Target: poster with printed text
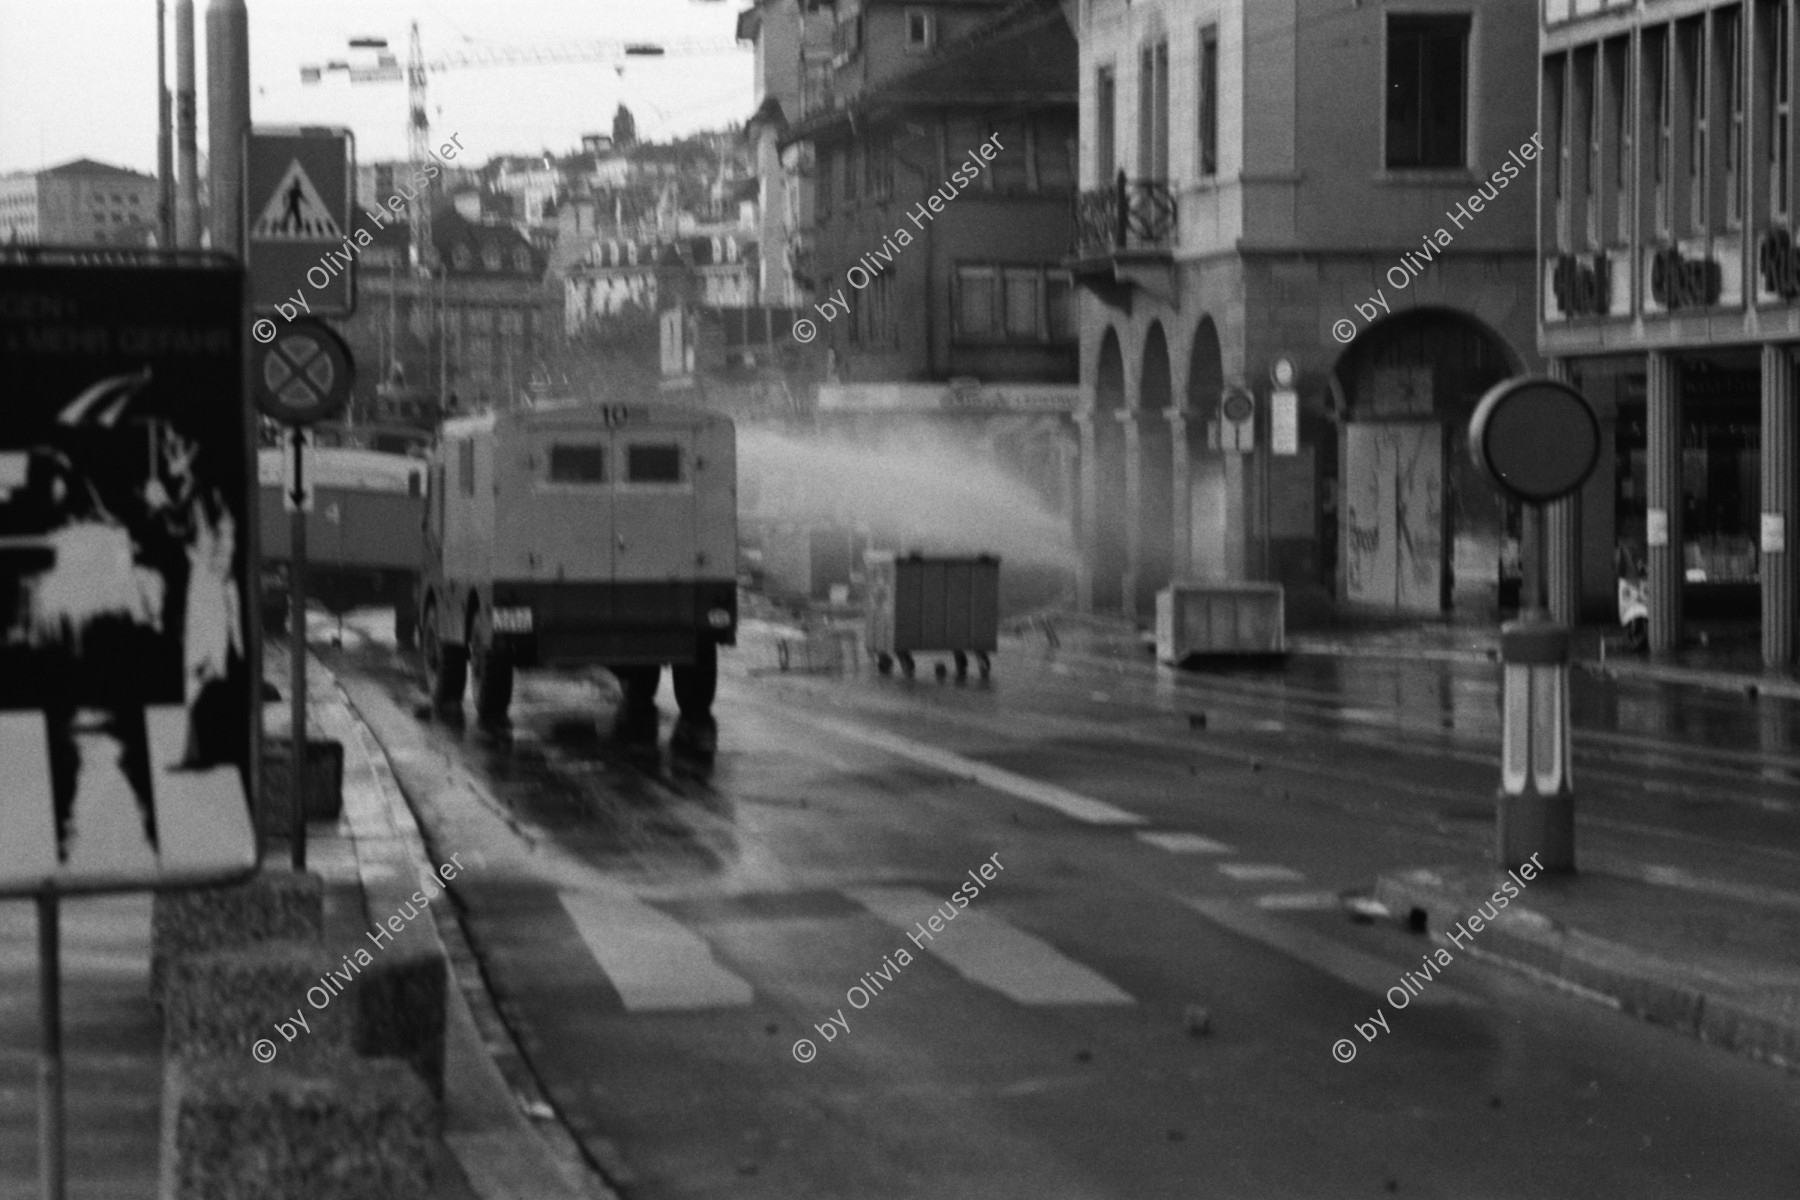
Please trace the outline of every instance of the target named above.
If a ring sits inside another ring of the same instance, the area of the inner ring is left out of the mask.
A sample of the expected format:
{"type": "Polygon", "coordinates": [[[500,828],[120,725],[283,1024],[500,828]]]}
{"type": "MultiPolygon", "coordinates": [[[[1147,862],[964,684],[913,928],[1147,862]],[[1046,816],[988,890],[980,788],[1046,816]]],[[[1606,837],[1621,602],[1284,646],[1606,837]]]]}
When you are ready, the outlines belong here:
{"type": "Polygon", "coordinates": [[[248,785],[257,708],[251,701],[249,533],[255,526],[242,361],[242,273],[233,264],[172,266],[154,254],[14,251],[0,258],[0,766],[0,894],[91,891],[199,883],[236,877],[258,859],[248,785]]]}

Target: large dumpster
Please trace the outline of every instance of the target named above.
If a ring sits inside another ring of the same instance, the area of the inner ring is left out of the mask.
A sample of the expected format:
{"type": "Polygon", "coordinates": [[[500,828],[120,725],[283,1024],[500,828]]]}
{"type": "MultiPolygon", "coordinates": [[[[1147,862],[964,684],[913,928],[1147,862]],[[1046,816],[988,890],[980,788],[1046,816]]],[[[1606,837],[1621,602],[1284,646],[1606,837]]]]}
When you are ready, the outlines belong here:
{"type": "Polygon", "coordinates": [[[1192,658],[1225,655],[1275,656],[1286,652],[1284,594],[1281,584],[1264,582],[1224,581],[1197,583],[1176,583],[1159,591],[1156,598],[1156,648],[1159,661],[1176,666],[1192,658]]]}
{"type": "MultiPolygon", "coordinates": [[[[989,676],[992,652],[997,648],[999,560],[996,556],[927,556],[916,553],[901,557],[882,552],[870,552],[865,558],[869,599],[868,608],[867,647],[883,674],[889,672],[896,660],[908,677],[915,673],[915,653],[951,654],[959,680],[967,676],[969,656],[976,656],[982,678],[989,676]]],[[[942,661],[935,669],[940,680],[948,673],[942,661]]]]}

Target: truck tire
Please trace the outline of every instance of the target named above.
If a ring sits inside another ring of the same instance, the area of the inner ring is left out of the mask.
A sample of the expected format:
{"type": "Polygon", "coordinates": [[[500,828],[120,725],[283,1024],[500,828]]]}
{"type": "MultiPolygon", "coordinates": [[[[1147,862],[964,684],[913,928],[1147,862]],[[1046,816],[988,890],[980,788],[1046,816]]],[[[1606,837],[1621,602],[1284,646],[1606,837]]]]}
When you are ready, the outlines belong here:
{"type": "Polygon", "coordinates": [[[422,666],[433,707],[439,711],[460,710],[462,695],[466,685],[467,654],[466,647],[442,643],[435,604],[428,602],[424,614],[420,642],[422,666]]]}
{"type": "Polygon", "coordinates": [[[496,726],[507,724],[508,712],[514,688],[514,668],[510,653],[501,647],[485,650],[476,671],[476,701],[478,718],[484,724],[496,726]]]}
{"type": "Polygon", "coordinates": [[[613,736],[622,743],[653,745],[658,737],[658,723],[655,699],[660,682],[661,667],[654,665],[611,666],[612,672],[620,684],[622,695],[613,723],[613,736]]]}
{"type": "Polygon", "coordinates": [[[478,619],[470,641],[470,656],[478,721],[487,726],[504,726],[507,722],[507,713],[513,693],[514,671],[510,648],[495,643],[483,617],[478,619]]]}
{"type": "Polygon", "coordinates": [[[417,611],[411,601],[403,601],[396,605],[394,630],[397,647],[403,650],[414,649],[417,639],[418,629],[417,611]]]}
{"type": "Polygon", "coordinates": [[[699,644],[695,662],[690,665],[678,665],[671,668],[672,685],[680,715],[689,721],[704,721],[710,719],[717,683],[717,645],[708,639],[699,644]]]}

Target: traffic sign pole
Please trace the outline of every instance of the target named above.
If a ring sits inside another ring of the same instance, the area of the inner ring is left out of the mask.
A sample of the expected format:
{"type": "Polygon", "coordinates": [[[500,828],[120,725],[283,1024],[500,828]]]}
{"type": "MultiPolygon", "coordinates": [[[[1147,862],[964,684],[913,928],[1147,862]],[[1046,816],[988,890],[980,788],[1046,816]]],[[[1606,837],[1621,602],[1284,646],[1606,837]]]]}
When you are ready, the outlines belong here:
{"type": "Polygon", "coordinates": [[[1477,405],[1470,426],[1471,454],[1497,485],[1525,506],[1526,538],[1520,620],[1502,626],[1503,702],[1501,785],[1497,796],[1496,851],[1500,867],[1513,868],[1529,860],[1551,873],[1575,871],[1569,692],[1570,630],[1552,622],[1542,602],[1545,573],[1545,505],[1577,491],[1591,475],[1602,449],[1599,421],[1585,397],[1567,384],[1551,379],[1525,378],[1505,381],[1492,388],[1477,405]]]}
{"type": "Polygon", "coordinates": [[[37,894],[39,946],[39,986],[41,1041],[39,1072],[40,1122],[40,1176],[44,1200],[65,1200],[65,1108],[62,1040],[59,919],[59,898],[55,892],[46,890],[37,894]]]}
{"type": "Polygon", "coordinates": [[[296,873],[306,871],[306,841],[304,789],[307,736],[306,713],[306,623],[305,604],[306,530],[304,460],[305,433],[300,426],[291,429],[293,463],[290,522],[290,576],[289,583],[291,679],[290,826],[291,862],[296,873]]]}

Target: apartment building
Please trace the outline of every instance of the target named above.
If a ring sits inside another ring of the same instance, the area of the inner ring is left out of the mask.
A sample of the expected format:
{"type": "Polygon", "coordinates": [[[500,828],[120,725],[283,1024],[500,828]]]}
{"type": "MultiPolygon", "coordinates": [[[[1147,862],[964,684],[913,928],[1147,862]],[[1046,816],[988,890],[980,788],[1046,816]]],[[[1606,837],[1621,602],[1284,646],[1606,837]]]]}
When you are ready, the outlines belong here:
{"type": "Polygon", "coordinates": [[[1281,581],[1295,615],[1344,609],[1429,616],[1493,613],[1506,594],[1519,521],[1470,464],[1463,440],[1471,407],[1493,382],[1535,366],[1535,231],[1537,10],[1520,0],[1412,0],[1404,5],[1322,0],[1080,0],[1080,195],[1069,262],[1080,296],[1083,601],[1095,609],[1147,614],[1156,590],[1174,578],[1281,581]]]}

